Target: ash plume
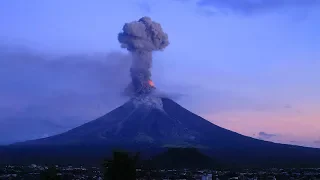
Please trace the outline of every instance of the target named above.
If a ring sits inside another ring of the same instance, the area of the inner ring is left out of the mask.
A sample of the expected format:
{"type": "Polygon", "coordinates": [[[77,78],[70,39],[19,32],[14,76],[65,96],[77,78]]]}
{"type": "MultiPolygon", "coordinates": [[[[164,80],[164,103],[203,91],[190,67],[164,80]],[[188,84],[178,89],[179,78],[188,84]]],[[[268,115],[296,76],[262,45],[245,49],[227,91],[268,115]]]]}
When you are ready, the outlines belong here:
{"type": "Polygon", "coordinates": [[[169,45],[168,36],[162,29],[160,24],[151,20],[151,18],[147,17],[143,17],[137,21],[130,22],[125,24],[122,29],[124,31],[118,34],[118,40],[120,43],[122,48],[126,48],[132,55],[132,64],[130,69],[130,73],[132,81],[128,88],[126,90],[127,93],[133,93],[134,95],[149,94],[155,88],[151,79],[151,73],[150,69],[152,66],[152,51],[157,51],[162,50],[169,45]]]}

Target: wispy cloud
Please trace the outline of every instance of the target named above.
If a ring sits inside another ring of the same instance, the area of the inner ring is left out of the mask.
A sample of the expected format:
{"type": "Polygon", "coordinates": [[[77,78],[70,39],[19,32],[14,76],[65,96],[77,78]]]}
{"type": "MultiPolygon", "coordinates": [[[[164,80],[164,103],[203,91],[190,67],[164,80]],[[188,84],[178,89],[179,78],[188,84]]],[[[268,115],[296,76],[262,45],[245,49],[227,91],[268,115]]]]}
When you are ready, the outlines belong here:
{"type": "Polygon", "coordinates": [[[101,54],[80,54],[56,57],[48,55],[44,55],[31,51],[26,48],[7,47],[0,48],[0,55],[1,59],[0,64],[0,124],[0,133],[6,133],[6,137],[14,137],[17,133],[16,129],[26,128],[19,133],[24,135],[25,138],[32,137],[45,133],[65,129],[92,119],[109,111],[117,106],[121,105],[127,98],[120,94],[130,81],[128,72],[131,62],[130,56],[122,53],[116,52],[101,54]]]}
{"type": "Polygon", "coordinates": [[[141,2],[137,2],[136,5],[140,8],[142,12],[146,13],[150,13],[151,11],[151,7],[149,3],[150,2],[143,1],[141,2]]]}
{"type": "Polygon", "coordinates": [[[272,12],[282,10],[284,11],[290,9],[307,9],[314,6],[320,5],[320,1],[316,0],[200,0],[198,3],[199,6],[212,6],[227,13],[230,12],[240,13],[248,15],[256,14],[257,13],[272,12]]]}
{"type": "Polygon", "coordinates": [[[262,139],[268,139],[278,136],[277,134],[272,134],[264,132],[259,132],[258,137],[262,139]]]}

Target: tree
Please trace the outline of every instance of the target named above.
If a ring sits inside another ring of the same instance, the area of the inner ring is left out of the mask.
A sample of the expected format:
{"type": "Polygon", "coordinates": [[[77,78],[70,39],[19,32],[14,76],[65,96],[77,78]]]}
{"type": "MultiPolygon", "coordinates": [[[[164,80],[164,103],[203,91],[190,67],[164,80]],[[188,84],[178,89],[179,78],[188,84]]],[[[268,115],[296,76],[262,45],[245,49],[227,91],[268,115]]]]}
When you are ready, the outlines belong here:
{"type": "Polygon", "coordinates": [[[58,171],[56,168],[57,167],[52,166],[54,167],[50,167],[46,170],[40,173],[40,176],[41,180],[60,180],[61,178],[57,175],[58,171]]]}
{"type": "Polygon", "coordinates": [[[138,161],[139,157],[139,153],[132,157],[131,158],[127,152],[125,152],[115,151],[113,154],[113,158],[110,162],[110,160],[105,160],[103,165],[104,167],[104,178],[107,180],[135,180],[136,178],[136,165],[138,161]]]}

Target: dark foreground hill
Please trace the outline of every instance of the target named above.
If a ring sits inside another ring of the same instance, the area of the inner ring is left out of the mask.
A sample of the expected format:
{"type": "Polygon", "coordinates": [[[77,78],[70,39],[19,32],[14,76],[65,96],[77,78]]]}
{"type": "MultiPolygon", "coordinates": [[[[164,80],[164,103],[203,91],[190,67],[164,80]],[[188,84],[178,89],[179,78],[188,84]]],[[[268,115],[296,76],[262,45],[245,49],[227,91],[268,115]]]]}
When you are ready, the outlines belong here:
{"type": "Polygon", "coordinates": [[[165,152],[161,153],[153,157],[152,158],[149,162],[150,167],[165,169],[164,168],[176,169],[180,169],[185,168],[194,169],[221,167],[221,164],[212,159],[211,157],[204,154],[194,148],[170,148],[165,152]]]}
{"type": "Polygon", "coordinates": [[[51,137],[14,144],[0,149],[0,153],[1,163],[36,163],[36,161],[57,163],[62,162],[71,164],[76,163],[99,163],[102,158],[111,154],[112,150],[116,148],[134,152],[139,151],[143,157],[147,157],[155,155],[160,152],[164,151],[166,147],[194,147],[217,160],[233,166],[272,167],[278,166],[281,167],[320,167],[320,149],[278,144],[259,140],[241,135],[217,126],[185,109],[170,99],[164,98],[145,97],[141,99],[134,99],[101,117],[95,120],[73,129],[67,132],[51,137]]]}

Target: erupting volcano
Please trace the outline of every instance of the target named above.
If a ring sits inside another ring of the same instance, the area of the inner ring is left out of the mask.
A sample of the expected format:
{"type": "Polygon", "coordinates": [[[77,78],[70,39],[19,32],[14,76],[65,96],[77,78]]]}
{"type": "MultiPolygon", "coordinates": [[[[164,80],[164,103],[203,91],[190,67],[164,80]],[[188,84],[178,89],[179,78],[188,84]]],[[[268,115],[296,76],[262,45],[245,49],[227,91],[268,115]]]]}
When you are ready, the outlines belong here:
{"type": "Polygon", "coordinates": [[[242,166],[251,165],[255,167],[262,166],[310,166],[320,166],[320,150],[295,146],[279,144],[264,141],[241,135],[218,126],[192,113],[170,99],[157,95],[155,86],[151,79],[152,55],[153,51],[162,50],[169,45],[168,35],[164,33],[160,25],[146,16],[136,21],[123,25],[123,32],[119,33],[118,39],[122,47],[127,49],[132,56],[132,65],[130,69],[130,73],[132,81],[126,89],[125,92],[130,96],[130,100],[123,105],[95,120],[89,122],[64,133],[46,138],[18,143],[10,146],[4,151],[0,151],[3,162],[17,163],[33,153],[32,164],[37,158],[37,153],[48,153],[46,157],[56,157],[63,154],[68,157],[74,157],[74,159],[80,159],[86,157],[89,159],[98,155],[104,156],[106,152],[120,147],[130,151],[150,152],[157,148],[174,147],[195,147],[226,163],[235,164],[242,166]],[[19,153],[23,149],[33,149],[28,153],[19,153]]]}
{"type": "Polygon", "coordinates": [[[166,33],[164,33],[159,23],[154,22],[148,17],[143,17],[137,21],[126,23],[123,27],[123,32],[118,34],[118,40],[121,44],[121,48],[126,48],[132,55],[132,65],[130,71],[132,81],[126,91],[135,96],[144,95],[151,93],[155,88],[154,84],[151,80],[151,73],[150,69],[152,66],[152,51],[162,50],[169,45],[168,36],[166,33]]]}

